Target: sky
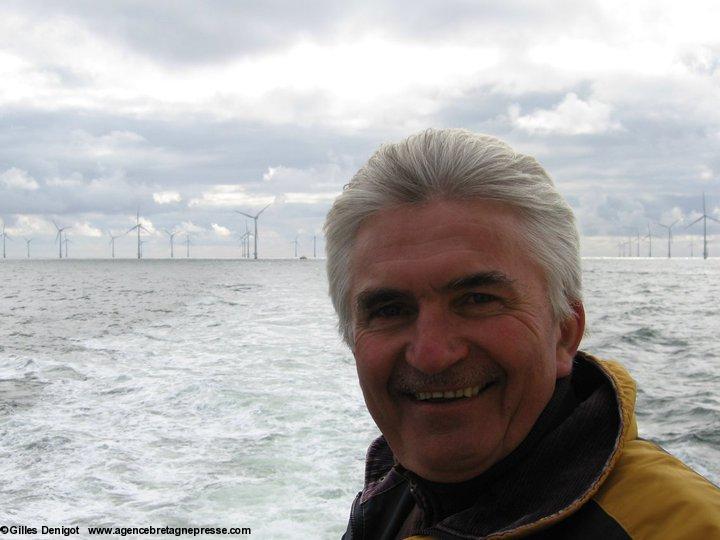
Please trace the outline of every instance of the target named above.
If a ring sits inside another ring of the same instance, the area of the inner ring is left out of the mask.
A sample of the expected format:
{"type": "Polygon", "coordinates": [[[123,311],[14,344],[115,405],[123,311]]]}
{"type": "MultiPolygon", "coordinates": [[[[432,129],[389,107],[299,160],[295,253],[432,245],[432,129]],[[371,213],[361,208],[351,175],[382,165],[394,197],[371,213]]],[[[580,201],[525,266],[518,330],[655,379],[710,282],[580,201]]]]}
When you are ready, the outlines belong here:
{"type": "MultiPolygon", "coordinates": [[[[135,225],[139,211],[146,257],[169,257],[168,232],[176,232],[176,255],[185,256],[185,234],[189,232],[192,257],[241,257],[240,236],[254,224],[236,211],[253,214],[270,204],[259,220],[259,253],[262,258],[290,258],[295,254],[313,257],[313,236],[319,257],[323,251],[322,222],[335,196],[377,147],[430,127],[459,127],[494,135],[540,160],[577,214],[584,256],[618,256],[620,242],[652,231],[654,256],[667,255],[667,233],[658,224],[679,221],[674,230],[673,255],[701,253],[702,223],[685,228],[701,215],[703,192],[707,198],[707,214],[720,220],[720,1],[473,1],[467,0],[333,1],[175,1],[7,0],[0,5],[0,216],[8,236],[5,247],[7,258],[27,257],[27,239],[32,257],[58,257],[55,226],[68,227],[69,257],[111,257],[110,234],[119,236],[114,245],[118,257],[136,257],[137,236],[122,234],[135,225]]],[[[720,225],[709,221],[710,254],[720,256],[720,225]]],[[[647,255],[648,240],[641,241],[641,255],[647,255]]]]}

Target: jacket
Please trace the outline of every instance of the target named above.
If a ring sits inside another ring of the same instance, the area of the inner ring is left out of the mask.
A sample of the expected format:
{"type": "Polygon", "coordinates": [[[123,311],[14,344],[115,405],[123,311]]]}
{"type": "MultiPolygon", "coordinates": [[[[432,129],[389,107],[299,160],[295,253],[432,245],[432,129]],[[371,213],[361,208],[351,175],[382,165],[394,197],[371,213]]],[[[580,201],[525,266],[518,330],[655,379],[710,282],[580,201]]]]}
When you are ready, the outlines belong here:
{"type": "Polygon", "coordinates": [[[601,360],[580,351],[575,358],[571,376],[558,381],[555,394],[523,443],[506,458],[463,488],[469,500],[467,507],[448,515],[442,494],[396,462],[383,436],[376,439],[368,449],[364,489],[355,498],[344,540],[394,540],[400,531],[411,531],[403,537],[415,540],[444,539],[546,538],[559,539],[720,539],[720,490],[715,486],[655,444],[638,437],[635,413],[636,386],[629,374],[619,363],[601,360]],[[572,396],[572,404],[568,410],[568,395],[572,396]]]}

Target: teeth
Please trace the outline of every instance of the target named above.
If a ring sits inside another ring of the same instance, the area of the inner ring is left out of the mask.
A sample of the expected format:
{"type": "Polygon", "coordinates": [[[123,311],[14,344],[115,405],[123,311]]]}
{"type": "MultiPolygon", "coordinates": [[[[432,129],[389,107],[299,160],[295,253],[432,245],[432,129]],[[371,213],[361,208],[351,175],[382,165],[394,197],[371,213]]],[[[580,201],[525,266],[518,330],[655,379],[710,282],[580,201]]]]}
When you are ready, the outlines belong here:
{"type": "Polygon", "coordinates": [[[440,399],[454,399],[463,397],[467,398],[477,396],[480,391],[480,386],[474,386],[461,389],[445,391],[441,392],[437,391],[433,392],[419,392],[414,395],[417,400],[440,399]]]}

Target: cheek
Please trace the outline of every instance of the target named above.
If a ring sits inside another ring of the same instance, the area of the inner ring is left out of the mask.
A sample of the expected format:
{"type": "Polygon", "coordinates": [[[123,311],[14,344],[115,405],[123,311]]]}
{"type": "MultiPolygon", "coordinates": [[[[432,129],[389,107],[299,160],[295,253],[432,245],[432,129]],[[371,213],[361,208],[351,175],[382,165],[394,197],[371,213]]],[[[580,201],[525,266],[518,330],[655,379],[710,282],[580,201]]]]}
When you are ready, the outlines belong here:
{"type": "Polygon", "coordinates": [[[389,347],[381,339],[377,339],[369,335],[360,333],[355,340],[355,348],[354,353],[357,371],[360,383],[367,400],[369,396],[368,392],[374,395],[385,389],[391,372],[393,367],[392,358],[389,347]]]}

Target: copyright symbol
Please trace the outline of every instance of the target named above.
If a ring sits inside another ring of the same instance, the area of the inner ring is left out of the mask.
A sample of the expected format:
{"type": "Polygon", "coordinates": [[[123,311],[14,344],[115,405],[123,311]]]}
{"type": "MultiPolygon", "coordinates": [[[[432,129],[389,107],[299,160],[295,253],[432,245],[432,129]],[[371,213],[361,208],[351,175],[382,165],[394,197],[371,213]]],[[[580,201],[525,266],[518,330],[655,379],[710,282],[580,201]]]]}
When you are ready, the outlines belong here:
{"type": "Polygon", "coordinates": [[[7,526],[0,526],[0,533],[5,534],[7,534],[9,530],[7,526]]]}

